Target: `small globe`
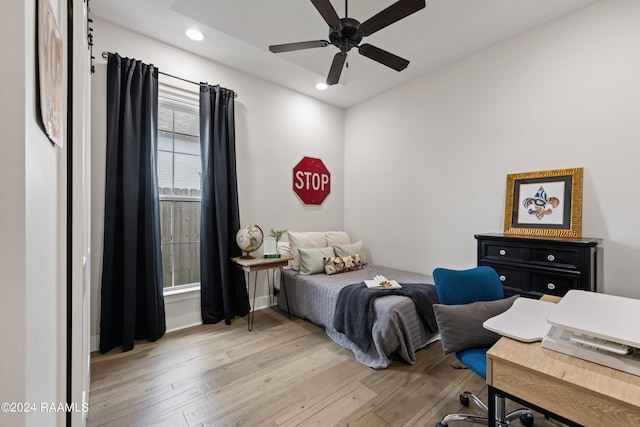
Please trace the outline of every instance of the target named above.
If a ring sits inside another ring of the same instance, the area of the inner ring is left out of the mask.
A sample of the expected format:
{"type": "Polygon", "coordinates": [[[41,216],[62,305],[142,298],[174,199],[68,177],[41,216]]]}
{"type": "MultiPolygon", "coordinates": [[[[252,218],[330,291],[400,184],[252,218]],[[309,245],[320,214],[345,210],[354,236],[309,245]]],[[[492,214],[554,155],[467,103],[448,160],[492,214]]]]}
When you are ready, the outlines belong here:
{"type": "Polygon", "coordinates": [[[246,253],[243,258],[254,258],[248,254],[255,251],[262,245],[264,236],[262,231],[259,226],[255,225],[252,225],[239,229],[236,235],[236,242],[239,248],[246,253]]]}

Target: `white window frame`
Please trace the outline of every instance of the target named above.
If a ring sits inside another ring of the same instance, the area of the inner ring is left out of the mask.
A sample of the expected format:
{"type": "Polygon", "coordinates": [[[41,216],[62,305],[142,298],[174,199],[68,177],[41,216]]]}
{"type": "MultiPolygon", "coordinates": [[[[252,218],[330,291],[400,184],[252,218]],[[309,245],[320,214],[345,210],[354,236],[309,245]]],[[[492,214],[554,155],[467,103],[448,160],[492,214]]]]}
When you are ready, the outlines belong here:
{"type": "MultiPolygon", "coordinates": [[[[169,104],[175,107],[188,109],[190,110],[193,108],[199,115],[199,101],[198,94],[170,85],[159,83],[159,104],[169,104]]],[[[172,287],[163,288],[163,295],[166,296],[201,290],[200,289],[200,282],[174,286],[172,276],[172,287]]],[[[181,195],[167,195],[159,194],[159,201],[171,201],[175,202],[184,201],[188,201],[201,202],[201,197],[181,195]]],[[[173,222],[175,219],[175,213],[172,212],[171,218],[172,220],[171,228],[172,232],[171,243],[173,245],[178,244],[173,241],[173,233],[175,229],[173,222]]],[[[172,272],[175,271],[172,264],[172,272]]]]}

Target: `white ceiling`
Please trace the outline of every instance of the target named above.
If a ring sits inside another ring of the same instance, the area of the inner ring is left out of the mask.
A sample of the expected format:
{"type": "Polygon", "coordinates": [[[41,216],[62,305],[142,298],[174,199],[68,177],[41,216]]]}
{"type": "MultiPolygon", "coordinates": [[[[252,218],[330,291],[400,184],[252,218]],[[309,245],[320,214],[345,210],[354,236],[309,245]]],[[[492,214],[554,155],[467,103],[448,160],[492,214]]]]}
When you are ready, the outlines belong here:
{"type": "MultiPolygon", "coordinates": [[[[324,91],[315,90],[315,84],[324,81],[337,48],[333,46],[276,54],[268,50],[268,45],[311,40],[328,39],[329,27],[309,0],[90,0],[91,16],[151,37],[261,78],[341,107],[348,107],[469,55],[523,33],[596,1],[592,0],[427,0],[425,8],[365,38],[367,42],[409,60],[408,69],[398,72],[360,55],[354,48],[348,55],[348,68],[343,71],[340,82],[324,91]],[[198,28],[206,35],[203,42],[190,41],[183,33],[190,27],[198,28]]],[[[348,15],[362,22],[391,4],[395,0],[351,0],[348,6],[348,15]]],[[[340,18],[344,16],[345,0],[331,0],[340,18]]]]}

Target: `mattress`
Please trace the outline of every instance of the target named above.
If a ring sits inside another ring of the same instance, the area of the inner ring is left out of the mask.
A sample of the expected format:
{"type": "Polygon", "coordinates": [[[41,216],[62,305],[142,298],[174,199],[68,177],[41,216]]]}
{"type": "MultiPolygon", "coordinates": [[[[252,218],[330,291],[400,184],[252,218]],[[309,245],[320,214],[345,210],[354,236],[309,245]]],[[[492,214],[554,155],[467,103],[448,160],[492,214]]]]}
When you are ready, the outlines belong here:
{"type": "Polygon", "coordinates": [[[409,364],[415,363],[416,351],[439,339],[439,334],[430,332],[421,319],[411,298],[405,296],[391,295],[378,298],[374,301],[375,319],[372,330],[372,341],[368,351],[364,351],[333,327],[333,321],[336,302],[341,289],[346,286],[381,275],[401,283],[418,283],[433,287],[433,280],[431,276],[391,268],[372,264],[367,264],[360,270],[331,275],[322,274],[304,275],[291,269],[283,269],[281,291],[278,301],[279,308],[323,327],[330,338],[340,345],[351,350],[358,361],[370,367],[377,369],[386,368],[396,356],[409,364]]]}

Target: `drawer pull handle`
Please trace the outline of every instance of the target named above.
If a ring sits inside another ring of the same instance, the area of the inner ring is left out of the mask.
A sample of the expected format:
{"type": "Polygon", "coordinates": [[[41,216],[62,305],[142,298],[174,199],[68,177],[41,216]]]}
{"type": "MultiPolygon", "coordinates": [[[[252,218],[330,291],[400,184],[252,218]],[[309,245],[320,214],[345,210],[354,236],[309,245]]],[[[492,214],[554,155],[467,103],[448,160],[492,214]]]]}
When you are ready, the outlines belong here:
{"type": "Polygon", "coordinates": [[[507,251],[503,249],[502,248],[499,252],[500,255],[503,256],[507,254],[507,251]]]}
{"type": "Polygon", "coordinates": [[[549,283],[548,282],[547,287],[550,290],[554,290],[556,287],[557,286],[553,283],[549,283]]]}
{"type": "Polygon", "coordinates": [[[548,261],[553,261],[555,260],[555,256],[553,254],[549,254],[547,257],[548,261]]]}
{"type": "Polygon", "coordinates": [[[500,274],[499,278],[501,282],[505,282],[507,278],[505,277],[507,276],[501,275],[500,274]]]}

